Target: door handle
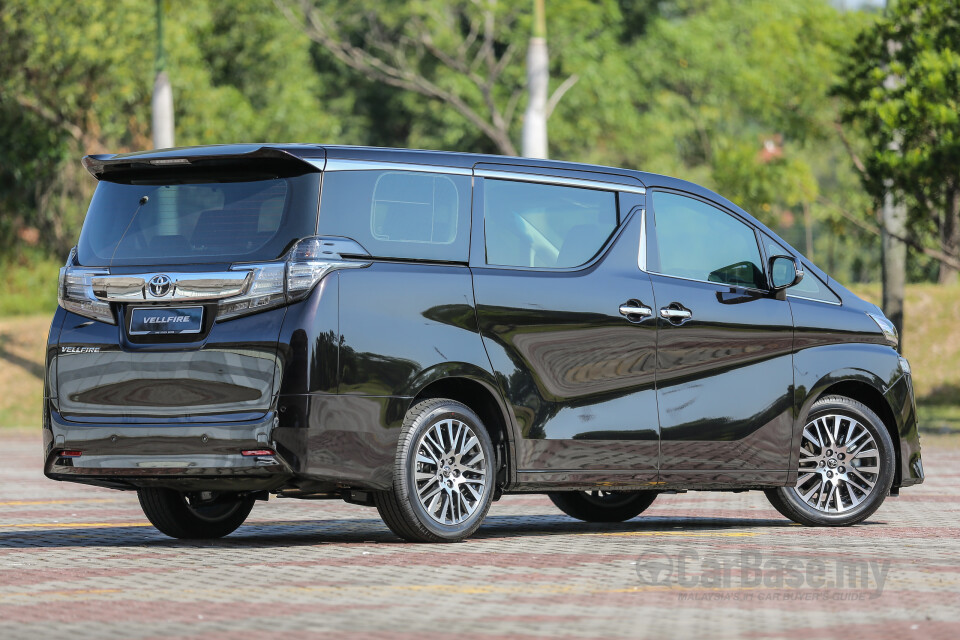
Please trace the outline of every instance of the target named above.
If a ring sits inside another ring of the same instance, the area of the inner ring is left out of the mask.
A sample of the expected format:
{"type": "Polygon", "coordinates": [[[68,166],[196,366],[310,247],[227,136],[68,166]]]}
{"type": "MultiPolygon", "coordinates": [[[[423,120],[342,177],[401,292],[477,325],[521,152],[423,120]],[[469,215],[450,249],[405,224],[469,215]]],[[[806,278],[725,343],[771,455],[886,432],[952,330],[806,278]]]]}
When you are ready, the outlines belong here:
{"type": "Polygon", "coordinates": [[[667,307],[660,308],[660,314],[662,318],[672,321],[681,321],[689,319],[692,317],[692,311],[686,309],[675,303],[667,307]]]}
{"type": "Polygon", "coordinates": [[[638,301],[633,299],[624,303],[619,306],[619,313],[632,321],[641,320],[653,315],[653,310],[649,307],[638,301]]]}

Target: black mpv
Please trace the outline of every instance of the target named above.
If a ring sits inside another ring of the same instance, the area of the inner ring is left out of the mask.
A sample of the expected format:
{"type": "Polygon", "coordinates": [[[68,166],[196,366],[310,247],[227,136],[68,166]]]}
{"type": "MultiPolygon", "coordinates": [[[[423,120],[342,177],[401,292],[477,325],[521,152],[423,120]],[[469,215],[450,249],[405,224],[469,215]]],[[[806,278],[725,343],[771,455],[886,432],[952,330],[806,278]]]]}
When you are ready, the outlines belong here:
{"type": "Polygon", "coordinates": [[[784,516],[806,525],[849,525],[869,517],[887,496],[923,480],[910,366],[896,351],[897,332],[879,310],[845,289],[742,209],[698,185],[650,173],[579,164],[471,154],[314,145],[231,145],[84,157],[84,165],[99,181],[77,244],[60,276],[60,302],[48,340],[44,410],[45,474],[51,478],[137,491],[146,516],[162,532],[178,538],[224,537],[243,523],[256,499],[333,498],[376,507],[391,531],[410,541],[458,541],[473,533],[502,493],[543,492],[566,514],[585,521],[612,522],[634,518],[664,491],[761,489],[784,516]]]}

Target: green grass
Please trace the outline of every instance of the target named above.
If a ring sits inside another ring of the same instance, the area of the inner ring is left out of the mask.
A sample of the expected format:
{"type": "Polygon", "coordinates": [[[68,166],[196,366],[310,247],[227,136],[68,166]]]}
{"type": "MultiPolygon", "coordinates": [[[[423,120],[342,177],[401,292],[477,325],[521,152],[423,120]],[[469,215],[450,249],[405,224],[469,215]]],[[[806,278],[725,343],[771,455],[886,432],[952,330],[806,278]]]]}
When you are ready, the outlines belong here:
{"type": "Polygon", "coordinates": [[[921,400],[918,404],[918,412],[920,424],[920,431],[924,433],[945,434],[960,434],[960,404],[929,404],[921,400]]]}
{"type": "Polygon", "coordinates": [[[41,421],[43,382],[43,364],[46,340],[52,313],[0,318],[0,403],[0,427],[38,427],[41,421]]]}
{"type": "Polygon", "coordinates": [[[62,265],[62,261],[53,259],[35,251],[25,250],[16,255],[8,256],[0,260],[0,318],[5,317],[46,313],[53,314],[57,305],[57,286],[59,269],[62,265]]]}

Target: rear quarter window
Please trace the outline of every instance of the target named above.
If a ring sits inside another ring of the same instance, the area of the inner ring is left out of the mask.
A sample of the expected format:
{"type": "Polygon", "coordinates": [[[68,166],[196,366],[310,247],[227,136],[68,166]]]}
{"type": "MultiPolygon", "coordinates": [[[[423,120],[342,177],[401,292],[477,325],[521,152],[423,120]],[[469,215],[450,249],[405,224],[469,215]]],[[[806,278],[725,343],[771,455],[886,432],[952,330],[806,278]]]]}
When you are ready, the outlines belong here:
{"type": "Polygon", "coordinates": [[[349,237],[364,246],[375,257],[460,262],[468,261],[469,244],[471,180],[470,176],[391,170],[365,171],[331,171],[324,174],[318,230],[320,234],[349,237]]]}

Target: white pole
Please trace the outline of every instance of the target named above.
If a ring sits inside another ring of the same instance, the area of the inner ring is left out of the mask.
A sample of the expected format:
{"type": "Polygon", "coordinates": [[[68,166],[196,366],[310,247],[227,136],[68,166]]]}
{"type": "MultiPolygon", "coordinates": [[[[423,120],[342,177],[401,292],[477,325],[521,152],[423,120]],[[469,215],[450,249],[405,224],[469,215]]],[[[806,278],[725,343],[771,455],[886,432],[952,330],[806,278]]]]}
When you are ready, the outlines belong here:
{"type": "Polygon", "coordinates": [[[161,149],[174,147],[174,119],[172,87],[165,69],[165,59],[163,41],[162,19],[163,15],[162,0],[156,0],[157,49],[156,58],[156,67],[157,73],[153,89],[152,106],[152,117],[153,145],[155,149],[161,149]]]}
{"type": "Polygon", "coordinates": [[[534,30],[530,41],[527,58],[527,74],[529,99],[524,118],[522,136],[522,152],[525,157],[548,158],[547,115],[546,110],[548,97],[549,73],[549,61],[546,34],[544,0],[534,0],[534,30]]]}
{"type": "Polygon", "coordinates": [[[161,149],[174,147],[174,121],[172,88],[166,71],[161,71],[157,73],[153,90],[152,109],[153,144],[155,149],[161,149]]]}

